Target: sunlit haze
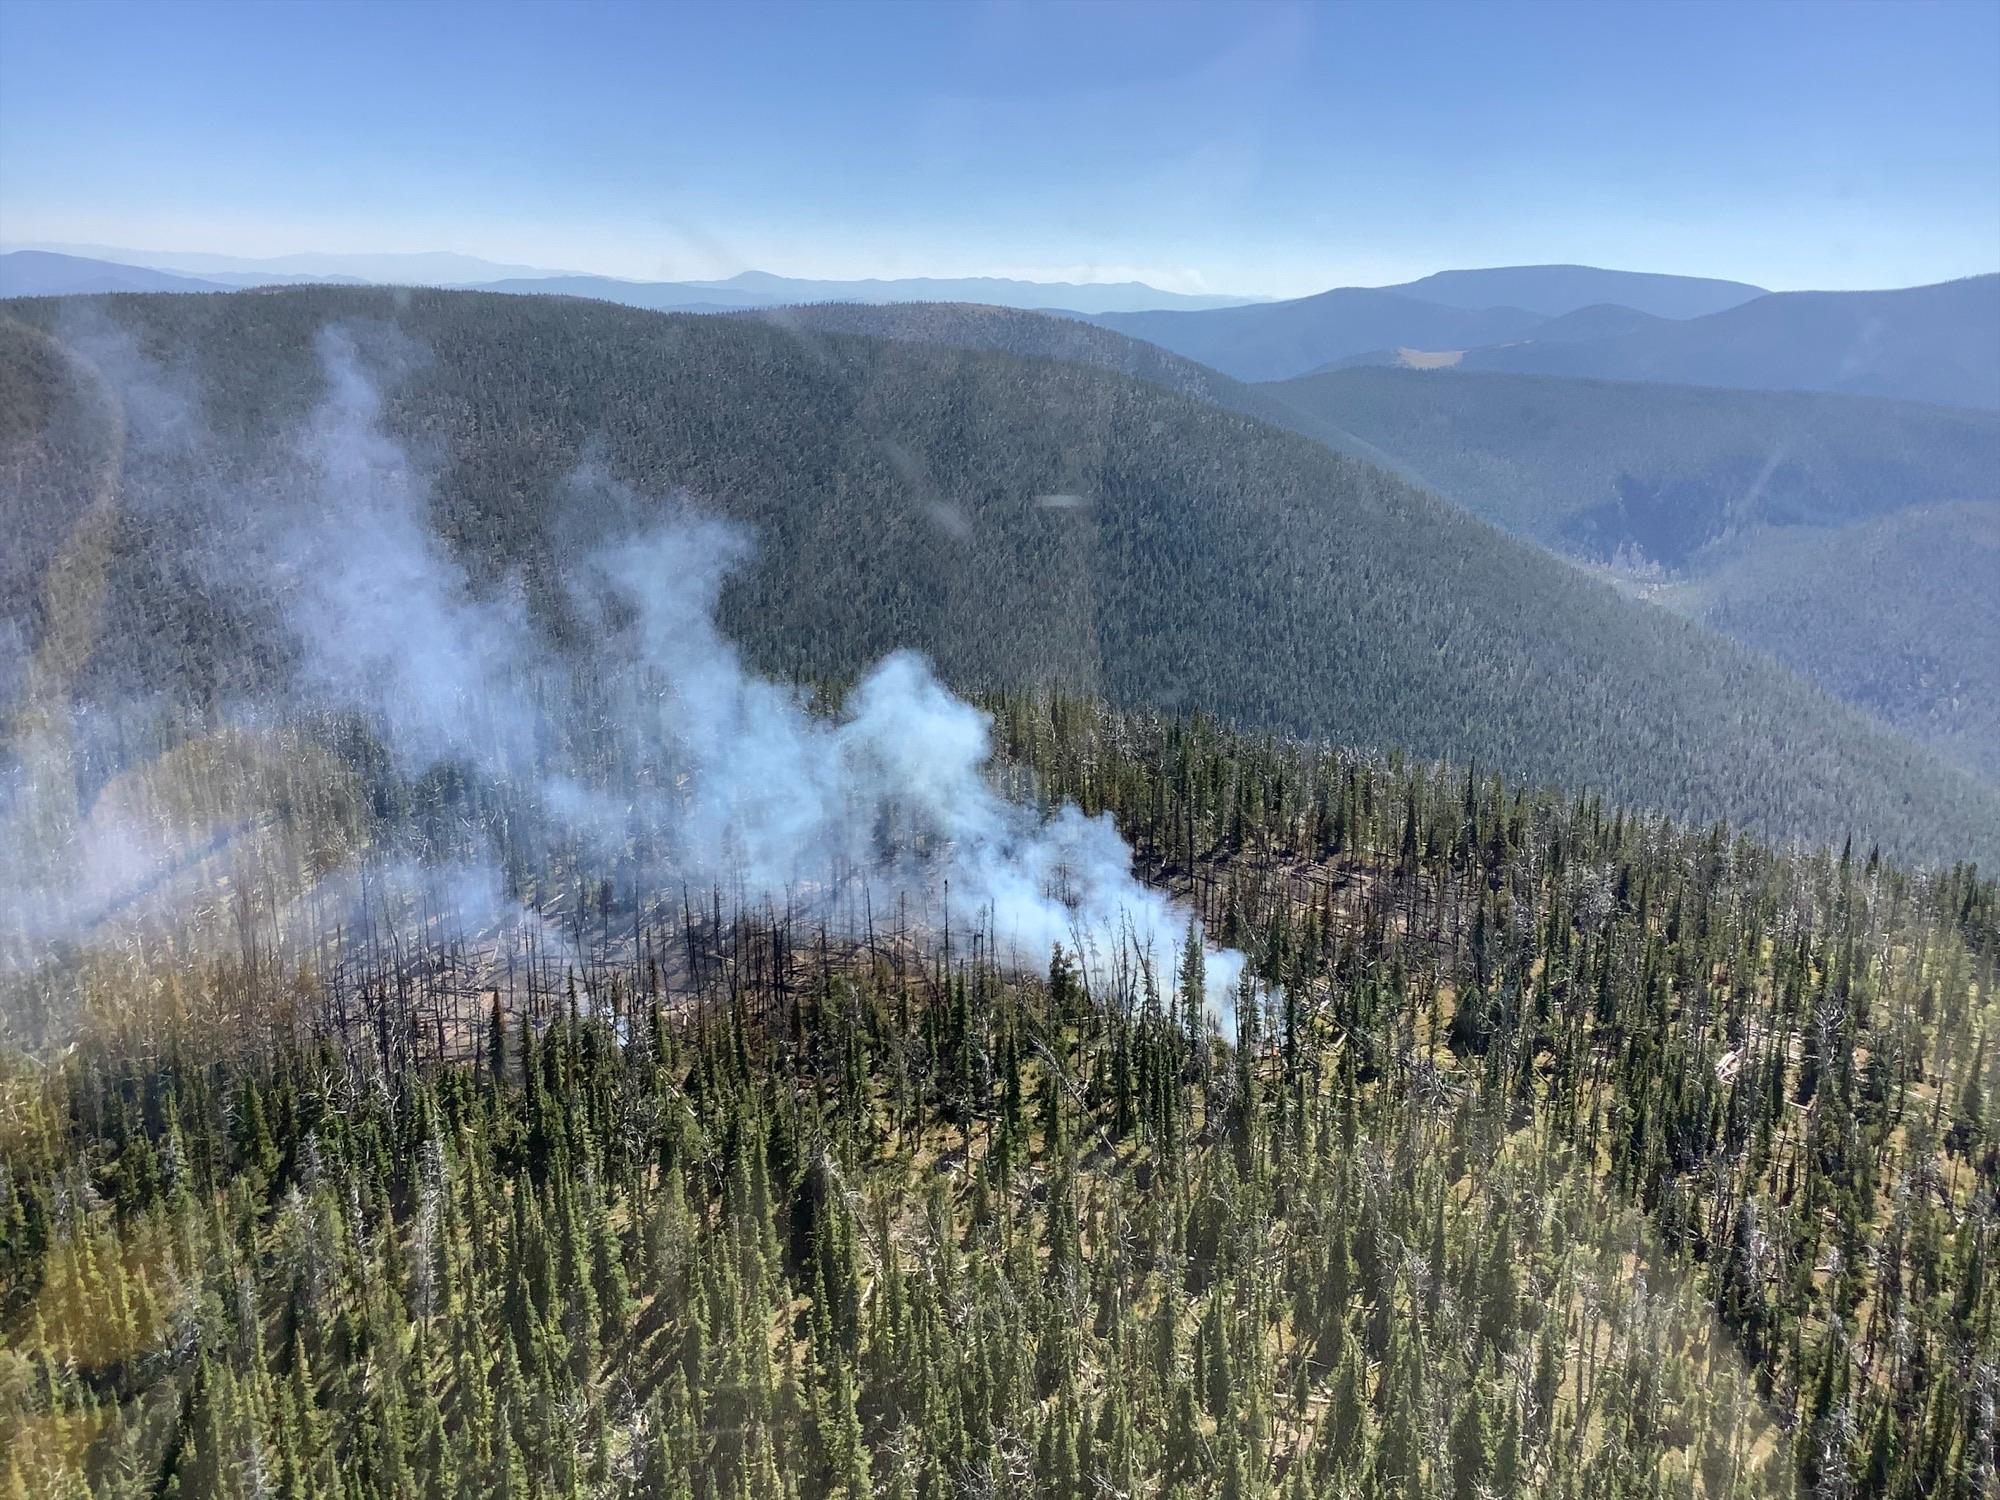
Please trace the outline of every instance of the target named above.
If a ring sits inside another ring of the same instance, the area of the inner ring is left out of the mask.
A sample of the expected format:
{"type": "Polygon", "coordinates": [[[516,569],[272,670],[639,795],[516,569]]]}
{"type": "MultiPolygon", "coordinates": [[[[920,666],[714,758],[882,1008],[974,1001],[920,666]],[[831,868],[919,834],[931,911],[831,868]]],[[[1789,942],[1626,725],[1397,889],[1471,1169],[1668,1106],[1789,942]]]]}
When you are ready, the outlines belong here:
{"type": "Polygon", "coordinates": [[[1002,275],[1053,280],[1144,280],[1169,290],[1298,295],[1334,285],[1394,283],[1450,266],[1574,262],[1740,278],[1773,288],[1903,286],[1981,272],[2000,262],[2000,8],[1990,4],[1138,6],[820,6],[152,4],[8,2],[0,11],[0,240],[26,244],[274,255],[306,251],[460,251],[503,262],[646,279],[712,278],[751,268],[804,276],[1002,275]]]}

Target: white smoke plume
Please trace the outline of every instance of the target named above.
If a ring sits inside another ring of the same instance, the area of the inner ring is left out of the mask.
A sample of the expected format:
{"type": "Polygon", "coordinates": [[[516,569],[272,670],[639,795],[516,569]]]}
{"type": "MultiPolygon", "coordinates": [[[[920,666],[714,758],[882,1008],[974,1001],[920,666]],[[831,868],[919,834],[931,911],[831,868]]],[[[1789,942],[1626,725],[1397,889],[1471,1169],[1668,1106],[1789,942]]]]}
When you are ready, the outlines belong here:
{"type": "MultiPolygon", "coordinates": [[[[797,691],[753,674],[715,621],[722,587],[751,551],[750,538],[685,497],[650,503],[587,473],[574,481],[634,524],[579,556],[565,581],[572,607],[593,636],[587,647],[556,648],[534,621],[519,587],[479,588],[434,532],[422,467],[384,431],[382,395],[361,345],[379,362],[384,340],[331,328],[320,339],[325,395],[299,435],[288,481],[256,502],[207,497],[235,521],[231,545],[214,559],[215,585],[262,589],[295,641],[294,699],[280,709],[361,719],[407,778],[446,768],[493,786],[533,812],[534,839],[563,846],[583,868],[644,856],[643,879],[722,891],[733,904],[811,911],[832,927],[852,918],[857,884],[877,911],[898,900],[985,935],[1004,960],[1044,967],[1058,944],[1080,957],[1086,978],[1102,987],[1139,960],[1170,990],[1189,913],[1133,876],[1130,850],[1109,819],[1066,806],[1050,815],[1001,795],[988,776],[992,747],[988,717],[950,692],[916,654],[894,653],[869,672],[835,715],[814,714],[797,691]]],[[[1207,1008],[1226,1031],[1243,956],[1221,951],[1206,962],[1207,1008]]],[[[115,884],[147,888],[162,861],[107,833],[98,841],[119,860],[115,884]]],[[[481,891],[480,907],[494,906],[498,875],[454,868],[452,887],[481,891]]],[[[85,870],[76,883],[101,907],[109,875],[85,870]]],[[[262,701],[239,710],[238,721],[269,722],[274,707],[262,701]]]]}
{"type": "Polygon", "coordinates": [[[539,653],[522,601],[511,591],[492,601],[474,597],[463,569],[450,559],[426,523],[427,490],[411,458],[380,430],[381,397],[349,332],[336,327],[323,331],[319,350],[328,390],[297,446],[312,481],[307,503],[277,528],[271,553],[282,578],[286,617],[302,649],[299,668],[307,693],[329,706],[371,708],[406,767],[414,768],[470,754],[495,768],[526,747],[516,738],[529,721],[518,714],[512,684],[539,653]]]}

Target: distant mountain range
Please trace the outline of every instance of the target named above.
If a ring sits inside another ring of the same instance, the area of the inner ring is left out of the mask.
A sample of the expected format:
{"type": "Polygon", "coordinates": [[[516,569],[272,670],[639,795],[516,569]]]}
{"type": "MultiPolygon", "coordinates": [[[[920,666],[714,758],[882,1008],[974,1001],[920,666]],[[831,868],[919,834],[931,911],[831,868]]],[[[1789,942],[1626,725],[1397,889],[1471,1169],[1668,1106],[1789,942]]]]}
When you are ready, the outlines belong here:
{"type": "Polygon", "coordinates": [[[25,250],[0,255],[0,296],[39,296],[95,294],[126,292],[216,292],[236,289],[219,281],[182,276],[148,268],[45,252],[25,250]]]}
{"type": "Polygon", "coordinates": [[[1475,309],[1509,305],[1555,319],[1595,305],[1612,304],[1662,318],[1682,319],[1723,311],[1766,294],[1764,288],[1740,282],[1672,275],[1608,270],[1576,264],[1445,271],[1383,290],[1446,306],[1475,309]]]}
{"type": "Polygon", "coordinates": [[[1537,330],[1517,342],[1467,351],[1457,365],[1464,369],[1651,381],[1756,389],[1828,390],[1990,408],[2000,407],[2000,275],[1988,275],[1930,286],[1890,291],[1772,293],[1722,312],[1683,321],[1659,320],[1593,339],[1547,339],[1537,330]]]}
{"type": "Polygon", "coordinates": [[[1097,320],[1116,331],[1154,343],[1245,381],[1276,380],[1306,373],[1347,356],[1385,348],[1464,349],[1522,338],[1547,319],[1520,308],[1459,309],[1380,289],[1340,288],[1298,300],[1211,311],[1149,311],[1103,315],[1097,320]]]}
{"type": "Polygon", "coordinates": [[[252,257],[200,251],[150,251],[92,244],[34,243],[7,246],[8,250],[28,250],[143,267],[235,285],[280,284],[307,282],[445,285],[484,283],[511,277],[549,277],[575,273],[486,260],[480,257],[449,252],[391,253],[330,253],[308,252],[272,257],[252,257]]]}
{"type": "Polygon", "coordinates": [[[1096,321],[1248,381],[1270,381],[1360,365],[1529,373],[1754,389],[1832,391],[1982,408],[2000,408],[2000,275],[1900,290],[1760,293],[1744,284],[1636,275],[1563,266],[1448,273],[1396,289],[1342,289],[1290,301],[1210,311],[1158,311],[1103,315],[1096,321]],[[1456,306],[1411,295],[1426,286],[1458,299],[1525,294],[1537,305],[1456,306]],[[1747,294],[1749,299],[1692,317],[1661,312],[1747,294]]]}
{"type": "Polygon", "coordinates": [[[1251,301],[1242,297],[1169,293],[1142,283],[1047,283],[992,277],[837,280],[798,279],[751,271],[719,281],[639,282],[596,276],[510,278],[464,288],[499,292],[580,296],[659,311],[732,311],[829,302],[881,305],[910,302],[976,303],[1010,308],[1091,314],[1161,308],[1197,311],[1239,307],[1251,301]]]}
{"type": "Polygon", "coordinates": [[[1340,288],[1300,299],[1207,311],[1164,310],[1104,315],[1098,320],[1117,331],[1153,342],[1243,380],[1289,379],[1358,356],[1377,363],[1414,351],[1459,351],[1525,339],[1559,321],[1599,308],[1596,318],[1678,318],[1735,306],[1765,293],[1745,283],[1574,266],[1532,266],[1444,272],[1402,285],[1382,288],[1340,288]]]}
{"type": "Polygon", "coordinates": [[[308,282],[348,284],[408,284],[582,297],[665,311],[731,311],[820,302],[974,302],[997,306],[1093,313],[1161,308],[1201,310],[1239,306],[1256,298],[1172,293],[1135,281],[1112,283],[1039,282],[995,277],[831,280],[793,278],[752,270],[722,280],[642,281],[497,263],[454,253],[333,255],[312,253],[262,259],[191,252],[144,252],[97,246],[32,246],[0,256],[0,295],[50,295],[128,290],[227,290],[308,282]],[[133,271],[168,273],[167,280],[120,280],[133,271]]]}
{"type": "Polygon", "coordinates": [[[985,277],[819,280],[748,271],[725,279],[649,282],[507,265],[450,253],[407,255],[297,255],[264,259],[185,253],[104,252],[102,258],[34,247],[0,255],[0,297],[132,291],[226,291],[307,281],[390,282],[593,299],[660,311],[722,313],[807,305],[961,304],[1065,313],[1149,343],[1240,381],[1264,383],[1361,365],[1523,373],[1753,389],[1831,391],[2000,410],[2000,275],[1893,291],[1770,292],[1743,282],[1566,265],[1450,270],[1388,288],[1340,288],[1285,302],[1171,293],[1137,282],[1086,284],[985,277]]]}

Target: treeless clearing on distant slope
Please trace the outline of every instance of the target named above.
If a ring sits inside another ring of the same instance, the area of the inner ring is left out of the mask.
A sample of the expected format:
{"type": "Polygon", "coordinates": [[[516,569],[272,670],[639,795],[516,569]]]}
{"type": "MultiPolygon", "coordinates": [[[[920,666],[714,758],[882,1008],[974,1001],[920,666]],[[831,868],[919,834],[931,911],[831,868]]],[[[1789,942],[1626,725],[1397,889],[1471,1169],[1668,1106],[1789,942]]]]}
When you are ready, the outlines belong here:
{"type": "Polygon", "coordinates": [[[1429,369],[1448,368],[1458,365],[1462,359],[1465,351],[1461,350],[1439,351],[1428,351],[1409,348],[1398,348],[1396,352],[1398,365],[1413,369],[1429,369]]]}

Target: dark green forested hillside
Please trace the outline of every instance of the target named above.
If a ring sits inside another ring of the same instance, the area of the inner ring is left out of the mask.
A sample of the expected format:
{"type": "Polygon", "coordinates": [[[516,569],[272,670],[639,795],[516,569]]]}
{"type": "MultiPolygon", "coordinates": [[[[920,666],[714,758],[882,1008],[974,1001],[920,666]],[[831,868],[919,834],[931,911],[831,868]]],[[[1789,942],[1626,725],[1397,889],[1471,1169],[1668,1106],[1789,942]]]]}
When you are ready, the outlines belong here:
{"type": "Polygon", "coordinates": [[[787,307],[750,315],[802,334],[848,334],[1070,362],[1115,372],[1256,415],[1279,409],[1273,402],[1258,402],[1257,390],[1210,367],[1113,329],[1059,314],[970,303],[920,302],[877,304],[831,302],[787,307]]]}
{"type": "Polygon", "coordinates": [[[1090,991],[1066,953],[1029,976],[996,969],[978,945],[835,944],[774,917],[710,921],[699,900],[578,922],[569,966],[510,1002],[460,945],[412,955],[385,931],[343,966],[153,957],[102,976],[117,1000],[49,1066],[0,1057],[0,1497],[115,1500],[1043,1500],[1986,1500],[1995,1485],[1993,1372],[2000,1355],[2000,1140],[1993,1111],[2000,892],[1963,869],[1918,875],[1859,853],[1794,855],[1468,774],[1233,737],[1056,697],[994,701],[1007,753],[1050,795],[1114,813],[1154,870],[1251,955],[1229,1047],[1201,1019],[1198,943],[1114,991],[1090,991]]]}
{"type": "Polygon", "coordinates": [[[1445,497],[1553,550],[1666,582],[1649,593],[1741,642],[1770,652],[1823,687],[1979,771],[2000,776],[2000,610],[1994,607],[1990,509],[2000,498],[2000,414],[1830,394],[1758,392],[1524,376],[1354,368],[1251,389],[1296,411],[1299,431],[1351,434],[1445,497]]]}
{"type": "Polygon", "coordinates": [[[1143,342],[1038,313],[935,305],[791,308],[781,315],[795,326],[1069,360],[1124,372],[1313,437],[1337,451],[1387,467],[1519,536],[1641,582],[1636,591],[1786,663],[1801,675],[1979,773],[2000,774],[2000,663],[1983,504],[1925,505],[1925,496],[2000,494],[2000,416],[1967,410],[1831,394],[1727,391],[1697,387],[1362,367],[1262,385],[1238,382],[1143,342]]]}
{"type": "MultiPolygon", "coordinates": [[[[313,337],[330,320],[362,324],[365,345],[396,345],[386,420],[434,470],[433,522],[484,581],[518,573],[552,631],[569,631],[553,580],[565,555],[604,523],[569,484],[579,464],[655,495],[679,486],[756,529],[759,554],[724,599],[724,621],[765,666],[838,677],[896,645],[918,645],[961,683],[1054,681],[1095,688],[1122,703],[1205,708],[1249,725],[1293,728],[1345,742],[1476,756],[1532,779],[1605,788],[1627,801],[1835,841],[1847,831],[1924,857],[1991,856],[2000,845],[2000,797],[1762,661],[1664,612],[1641,606],[1400,482],[1295,435],[1124,377],[1067,364],[850,338],[802,337],[754,320],[664,316],[590,302],[316,287],[221,298],[115,298],[87,304],[13,303],[9,316],[48,329],[88,315],[120,322],[214,437],[197,443],[183,427],[130,445],[106,528],[112,620],[89,664],[99,692],[160,685],[228,697],[284,669],[284,644],[259,633],[259,600],[235,599],[187,561],[212,494],[271,482],[272,443],[310,411],[321,389],[313,337]]],[[[29,419],[9,415],[23,471],[43,476],[14,495],[45,531],[77,496],[76,465],[37,457],[29,419]]],[[[33,364],[29,336],[15,334],[8,363],[33,364]]],[[[39,605],[9,602],[31,638],[39,605]]],[[[127,417],[161,423],[151,399],[127,417]]]]}
{"type": "Polygon", "coordinates": [[[1867,708],[1990,777],[2000,779],[2000,525],[2000,503],[1918,506],[1839,529],[1794,528],[1747,540],[1712,568],[1659,587],[1658,597],[1746,644],[1764,649],[1850,701],[1867,708]]]}
{"type": "Polygon", "coordinates": [[[926,303],[887,304],[825,303],[778,309],[756,315],[800,333],[852,334],[959,349],[1065,361],[1122,374],[1312,437],[1343,454],[1392,470],[1398,466],[1391,455],[1284,397],[1290,383],[1248,383],[1133,336],[1059,314],[972,304],[926,303]]]}

